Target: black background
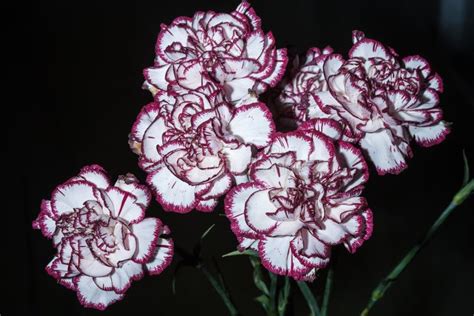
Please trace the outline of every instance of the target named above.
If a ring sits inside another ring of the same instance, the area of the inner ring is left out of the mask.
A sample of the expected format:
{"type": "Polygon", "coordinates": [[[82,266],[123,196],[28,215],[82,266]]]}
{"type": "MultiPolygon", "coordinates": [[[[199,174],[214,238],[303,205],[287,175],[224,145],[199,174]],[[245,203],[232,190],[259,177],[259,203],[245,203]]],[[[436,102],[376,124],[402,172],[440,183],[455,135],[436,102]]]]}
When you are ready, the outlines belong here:
{"type": "MultiPolygon", "coordinates": [[[[2,208],[2,293],[0,311],[1,315],[98,315],[97,311],[81,308],[73,292],[58,285],[43,269],[54,253],[50,241],[31,229],[31,222],[37,215],[41,198],[47,198],[55,186],[77,173],[82,166],[93,163],[103,164],[112,177],[132,171],[143,181],[145,175],[136,165],[136,156],[128,149],[127,136],[141,106],[153,100],[148,92],[141,90],[143,68],[153,63],[154,46],[160,23],[168,23],[180,15],[191,15],[198,10],[232,11],[239,1],[52,1],[27,1],[4,4],[2,10],[7,35],[2,38],[2,51],[8,55],[3,60],[3,79],[2,118],[7,129],[7,144],[3,154],[8,160],[2,182],[8,186],[3,198],[8,204],[2,208]]],[[[441,145],[426,149],[414,146],[414,157],[401,175],[378,177],[373,170],[365,195],[374,211],[375,229],[373,237],[353,256],[340,249],[336,267],[334,288],[330,308],[330,315],[358,315],[376,284],[422,235],[448,203],[462,182],[463,167],[461,151],[464,147],[473,163],[474,71],[474,4],[467,0],[413,1],[324,1],[314,0],[266,1],[254,0],[253,5],[263,20],[263,28],[274,33],[279,47],[292,46],[302,53],[309,47],[331,44],[338,52],[346,53],[351,44],[351,30],[359,29],[393,47],[402,55],[419,54],[427,58],[444,79],[445,91],[441,99],[447,121],[453,122],[453,131],[441,145]]],[[[374,309],[372,315],[472,315],[474,311],[474,229],[474,205],[472,197],[449,218],[438,234],[374,309]]],[[[133,284],[123,301],[109,307],[103,315],[226,315],[226,309],[204,277],[192,268],[183,268],[177,276],[177,295],[171,294],[171,281],[177,257],[173,265],[158,277],[147,277],[133,284]]],[[[234,250],[236,243],[220,208],[211,214],[192,213],[187,215],[165,213],[153,202],[148,214],[159,217],[172,228],[175,242],[189,250],[211,223],[218,224],[205,241],[204,256],[208,258],[234,250]]],[[[262,315],[260,308],[252,299],[258,294],[253,285],[247,257],[217,259],[243,315],[262,315]]],[[[296,290],[291,302],[294,315],[307,315],[307,308],[296,290]]],[[[322,279],[314,282],[315,292],[321,293],[322,279]]]]}

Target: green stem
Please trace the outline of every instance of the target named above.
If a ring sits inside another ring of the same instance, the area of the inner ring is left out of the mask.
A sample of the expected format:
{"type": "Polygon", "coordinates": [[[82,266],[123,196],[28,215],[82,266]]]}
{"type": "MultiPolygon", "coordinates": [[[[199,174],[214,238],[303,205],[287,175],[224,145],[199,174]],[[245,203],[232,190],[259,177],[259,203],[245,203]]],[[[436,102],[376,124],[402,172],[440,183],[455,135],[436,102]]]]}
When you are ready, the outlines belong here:
{"type": "Polygon", "coordinates": [[[321,316],[320,310],[317,301],[314,296],[312,292],[306,283],[306,282],[302,281],[298,281],[296,282],[306,301],[311,312],[311,316],[321,316]]]}
{"type": "MultiPolygon", "coordinates": [[[[201,258],[195,255],[190,253],[183,248],[175,244],[175,249],[176,253],[180,255],[183,259],[182,264],[194,267],[199,270],[203,273],[219,295],[222,299],[228,310],[231,316],[235,316],[239,315],[239,314],[230,297],[230,295],[225,287],[225,285],[221,274],[219,272],[219,280],[215,278],[212,274],[207,268],[201,258]]],[[[216,262],[216,269],[218,269],[216,262]]],[[[207,232],[210,230],[209,228],[207,232]]]]}
{"type": "Polygon", "coordinates": [[[446,208],[430,228],[421,242],[414,246],[395,267],[379,284],[374,290],[368,303],[364,310],[362,311],[361,316],[367,316],[369,312],[376,302],[381,299],[387,290],[412,261],[419,252],[427,243],[456,207],[462,204],[467,199],[474,189],[474,180],[470,180],[465,186],[460,189],[454,197],[452,201],[446,208]]]}
{"type": "Polygon", "coordinates": [[[278,315],[281,316],[285,316],[287,304],[288,304],[288,300],[290,292],[290,281],[289,277],[284,277],[284,284],[280,291],[279,297],[278,300],[278,315]]]}
{"type": "Polygon", "coordinates": [[[197,266],[197,268],[202,271],[221,298],[229,311],[230,315],[235,316],[239,315],[237,310],[230,298],[230,296],[226,290],[221,284],[203,264],[201,264],[197,266]]]}
{"type": "Polygon", "coordinates": [[[270,310],[268,314],[271,315],[277,315],[277,305],[276,307],[277,301],[276,297],[277,289],[278,276],[269,271],[270,285],[270,310]]]}
{"type": "Polygon", "coordinates": [[[325,288],[322,305],[321,312],[321,316],[327,316],[328,307],[330,295],[332,288],[332,287],[334,268],[332,264],[329,268],[326,279],[325,288]]]}

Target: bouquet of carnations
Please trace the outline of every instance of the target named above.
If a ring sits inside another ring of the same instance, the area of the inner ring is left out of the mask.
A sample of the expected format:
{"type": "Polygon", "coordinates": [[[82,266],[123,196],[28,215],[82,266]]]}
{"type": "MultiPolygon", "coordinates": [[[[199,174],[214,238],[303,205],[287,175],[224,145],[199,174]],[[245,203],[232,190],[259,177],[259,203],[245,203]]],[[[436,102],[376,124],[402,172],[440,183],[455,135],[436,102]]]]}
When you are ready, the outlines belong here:
{"type": "MultiPolygon", "coordinates": [[[[156,218],[144,216],[153,197],[165,211],[185,214],[192,211],[213,212],[221,199],[232,231],[237,238],[236,251],[226,255],[248,255],[255,270],[255,284],[263,294],[258,300],[268,315],[285,315],[291,279],[295,280],[307,301],[312,315],[326,315],[332,273],[328,273],[322,310],[307,285],[330,263],[331,249],[341,244],[352,254],[372,235],[374,214],[363,194],[372,166],[378,175],[397,174],[405,169],[412,155],[411,144],[428,147],[442,142],[449,133],[449,124],[444,121],[438,98],[443,91],[442,80],[425,59],[417,55],[402,57],[392,48],[357,31],[352,32],[353,45],[347,54],[339,54],[330,47],[309,49],[305,56],[289,57],[285,48],[277,48],[274,35],[262,31],[261,20],[248,2],[242,2],[232,13],[197,12],[191,17],[178,17],[169,25],[162,25],[156,44],[156,58],[152,66],[144,70],[144,87],[152,93],[153,101],[143,107],[131,129],[129,144],[132,151],[138,155],[138,165],[147,173],[146,184],[141,184],[133,174],[125,174],[113,184],[103,168],[97,165],[86,166],[78,174],[57,187],[41,205],[41,212],[32,225],[52,240],[57,253],[45,270],[62,285],[76,292],[81,305],[102,310],[123,298],[132,281],[140,279],[146,274],[158,275],[171,263],[175,249],[170,228],[156,218]],[[270,272],[268,278],[262,274],[261,265],[270,272]]],[[[221,280],[199,263],[195,266],[204,272],[232,314],[237,316],[238,310],[221,280]]],[[[376,289],[364,313],[381,297],[392,281],[413,258],[414,254],[392,270],[391,281],[388,277],[376,289]]],[[[445,215],[466,199],[474,187],[471,179],[456,196],[445,215]]]]}

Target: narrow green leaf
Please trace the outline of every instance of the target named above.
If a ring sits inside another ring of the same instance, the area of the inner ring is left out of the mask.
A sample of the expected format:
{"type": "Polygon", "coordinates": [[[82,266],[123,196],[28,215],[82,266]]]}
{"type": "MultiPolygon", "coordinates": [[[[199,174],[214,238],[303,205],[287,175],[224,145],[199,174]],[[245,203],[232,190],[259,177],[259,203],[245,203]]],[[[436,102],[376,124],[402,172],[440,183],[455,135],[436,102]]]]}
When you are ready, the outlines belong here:
{"type": "Polygon", "coordinates": [[[278,308],[277,306],[279,316],[284,316],[285,314],[289,296],[290,292],[290,280],[287,276],[284,279],[284,284],[280,291],[278,299],[278,308]]]}
{"type": "Polygon", "coordinates": [[[248,249],[248,250],[241,251],[237,250],[230,252],[226,254],[222,255],[222,257],[229,257],[233,256],[246,255],[254,257],[258,257],[258,253],[256,251],[248,249]]]}
{"type": "Polygon", "coordinates": [[[176,278],[174,275],[172,278],[172,294],[175,295],[176,295],[176,278]]]}
{"type": "Polygon", "coordinates": [[[182,260],[178,262],[173,272],[172,278],[172,282],[171,287],[172,285],[172,291],[173,295],[176,295],[176,282],[177,276],[182,267],[183,267],[186,265],[184,261],[182,260]]]}
{"type": "Polygon", "coordinates": [[[330,294],[332,289],[333,275],[334,271],[334,267],[331,265],[328,270],[326,279],[325,288],[322,305],[321,312],[321,316],[327,316],[328,314],[328,309],[330,294]]]}
{"type": "Polygon", "coordinates": [[[215,224],[212,224],[202,235],[200,238],[202,240],[206,237],[215,226],[215,224]]]}
{"type": "Polygon", "coordinates": [[[277,310],[277,292],[278,280],[278,276],[272,272],[268,271],[269,276],[270,280],[270,302],[271,314],[276,316],[277,310]]]}
{"type": "Polygon", "coordinates": [[[261,304],[265,311],[268,312],[270,309],[270,301],[267,295],[261,295],[257,297],[256,296],[255,301],[256,301],[261,304]]]}
{"type": "Polygon", "coordinates": [[[319,316],[321,315],[318,303],[311,290],[306,283],[307,282],[301,281],[296,281],[297,285],[299,286],[300,290],[304,297],[311,312],[311,316],[319,316]]]}
{"type": "Polygon", "coordinates": [[[264,294],[269,297],[270,293],[270,292],[264,280],[263,279],[263,275],[260,262],[258,258],[253,257],[249,257],[252,266],[254,270],[253,273],[253,277],[255,286],[264,294]]]}
{"type": "Polygon", "coordinates": [[[236,316],[240,314],[239,313],[231,299],[230,295],[217,279],[216,279],[203,263],[196,268],[200,269],[214,288],[221,298],[232,316],[236,316]]]}
{"type": "Polygon", "coordinates": [[[463,203],[474,191],[474,179],[471,179],[454,197],[452,203],[457,206],[463,203]]]}
{"type": "Polygon", "coordinates": [[[268,296],[270,295],[270,292],[267,286],[262,277],[262,273],[260,267],[256,268],[254,268],[253,279],[254,277],[254,283],[257,288],[263,293],[268,296]]]}
{"type": "Polygon", "coordinates": [[[464,171],[463,186],[467,184],[469,180],[470,174],[469,163],[464,149],[463,151],[463,155],[464,167],[464,171]]]}

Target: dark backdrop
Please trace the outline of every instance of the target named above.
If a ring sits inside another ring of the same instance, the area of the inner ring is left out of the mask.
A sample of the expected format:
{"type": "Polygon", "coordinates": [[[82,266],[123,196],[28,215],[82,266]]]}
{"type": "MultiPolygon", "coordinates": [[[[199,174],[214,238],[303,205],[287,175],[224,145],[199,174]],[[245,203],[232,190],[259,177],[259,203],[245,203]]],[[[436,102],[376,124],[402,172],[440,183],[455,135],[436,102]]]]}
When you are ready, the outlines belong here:
{"type": "MultiPolygon", "coordinates": [[[[191,15],[197,10],[231,11],[239,1],[119,1],[101,1],[27,0],[2,3],[6,35],[2,39],[2,51],[8,55],[3,61],[4,94],[2,99],[3,121],[7,128],[6,165],[3,181],[8,187],[3,196],[8,205],[2,209],[2,282],[1,315],[98,315],[96,311],[81,308],[74,293],[58,285],[43,271],[54,252],[49,241],[30,228],[42,198],[47,198],[54,187],[75,174],[85,164],[100,163],[114,176],[131,171],[143,180],[145,175],[136,164],[136,156],[128,149],[127,136],[140,107],[152,99],[148,92],[141,90],[142,69],[153,63],[155,39],[161,23],[168,23],[178,15],[191,15]]],[[[401,55],[421,53],[445,79],[445,91],[441,100],[447,120],[454,122],[453,131],[443,144],[427,149],[415,148],[415,156],[401,175],[379,177],[373,172],[365,194],[375,214],[375,230],[372,238],[354,256],[340,250],[336,268],[334,289],[330,307],[331,315],[357,315],[365,304],[373,287],[424,233],[448,202],[462,182],[462,147],[474,158],[472,120],[474,116],[473,75],[473,2],[468,0],[336,1],[302,0],[282,1],[254,1],[254,7],[263,20],[263,28],[273,31],[279,47],[290,45],[302,53],[309,47],[330,44],[338,51],[346,52],[351,44],[351,31],[357,28],[397,49],[401,55]]],[[[453,213],[439,233],[373,310],[373,315],[472,315],[474,311],[474,253],[474,204],[472,199],[453,213]]],[[[226,315],[226,309],[202,275],[192,268],[184,268],[177,277],[177,295],[171,294],[171,282],[176,261],[160,277],[148,277],[132,285],[124,301],[111,306],[103,315],[226,315]]],[[[220,209],[211,214],[194,213],[183,215],[165,213],[153,202],[148,214],[162,218],[172,229],[177,243],[190,250],[203,231],[213,223],[218,224],[205,242],[204,256],[217,256],[235,249],[235,240],[224,217],[218,216],[220,209]]],[[[217,259],[243,315],[257,315],[262,312],[252,298],[258,294],[253,285],[248,260],[243,257],[217,259]]],[[[308,314],[302,298],[297,294],[291,299],[296,316],[308,314]]],[[[322,282],[316,281],[315,286],[319,291],[322,282]]]]}

